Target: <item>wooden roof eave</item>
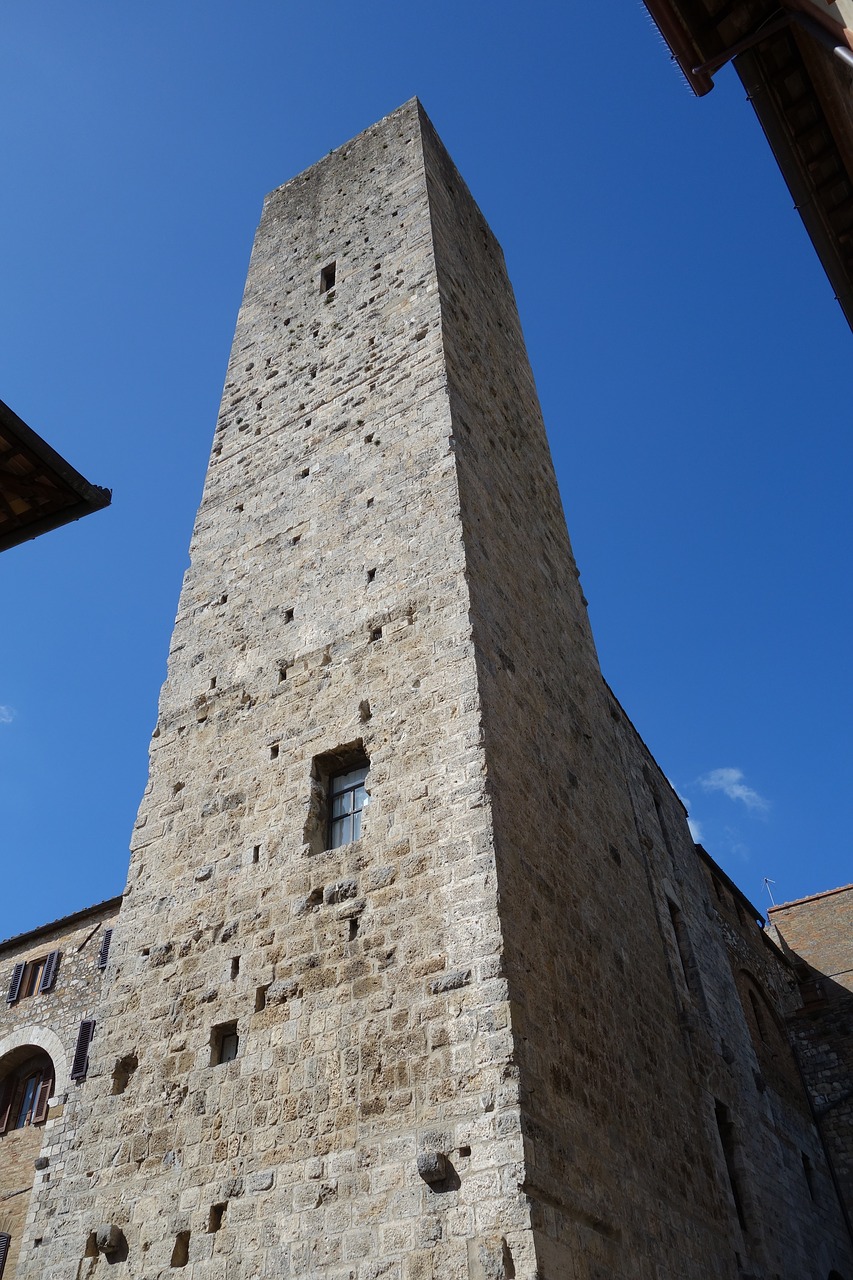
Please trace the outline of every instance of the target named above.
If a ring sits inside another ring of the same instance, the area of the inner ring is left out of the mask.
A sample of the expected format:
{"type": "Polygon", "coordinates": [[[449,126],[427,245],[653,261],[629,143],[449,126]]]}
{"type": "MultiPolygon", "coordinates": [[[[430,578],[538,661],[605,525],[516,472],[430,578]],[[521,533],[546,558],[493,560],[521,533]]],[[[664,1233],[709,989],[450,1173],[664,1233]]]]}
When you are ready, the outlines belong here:
{"type": "MultiPolygon", "coordinates": [[[[734,67],[743,85],[791,195],[795,207],[824,269],[848,324],[853,328],[853,259],[845,253],[831,225],[828,209],[797,149],[795,132],[775,98],[765,56],[759,47],[740,54],[734,61],[734,67]]],[[[823,115],[823,108],[818,98],[818,105],[823,115]]]]}
{"type": "Polygon", "coordinates": [[[680,10],[673,5],[670,0],[644,0],[646,8],[691,88],[697,96],[703,96],[710,92],[713,87],[713,81],[710,75],[701,73],[697,74],[694,69],[706,60],[706,56],[699,49],[687,26],[682,19],[680,10]]]}
{"type": "Polygon", "coordinates": [[[767,5],[758,0],[645,0],[646,7],[696,95],[706,94],[713,86],[713,74],[730,59],[746,90],[788,188],[849,325],[853,328],[853,165],[853,130],[847,108],[850,74],[832,57],[832,47],[853,48],[853,34],[810,0],[787,0],[781,5],[767,5]],[[789,69],[804,81],[839,178],[822,184],[795,112],[787,112],[774,87],[774,75],[778,82],[779,51],[783,49],[789,59],[789,69]],[[849,185],[849,194],[838,198],[839,185],[849,185]]]}
{"type": "Polygon", "coordinates": [[[65,491],[67,498],[51,510],[13,520],[5,520],[5,527],[0,527],[0,552],[108,506],[112,496],[110,490],[90,483],[21,419],[9,406],[0,400],[0,434],[7,439],[13,440],[24,456],[28,457],[38,472],[65,491]]]}

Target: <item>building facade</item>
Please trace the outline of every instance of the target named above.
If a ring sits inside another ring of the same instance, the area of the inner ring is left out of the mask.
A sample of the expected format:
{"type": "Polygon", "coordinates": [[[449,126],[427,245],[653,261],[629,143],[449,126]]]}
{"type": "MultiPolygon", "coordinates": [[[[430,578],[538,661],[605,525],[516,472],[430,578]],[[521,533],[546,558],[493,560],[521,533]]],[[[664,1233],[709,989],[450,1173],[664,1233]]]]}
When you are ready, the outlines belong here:
{"type": "Polygon", "coordinates": [[[850,1234],[784,1031],[765,1053],[749,992],[777,1030],[789,961],[747,916],[739,933],[690,837],[683,808],[601,676],[510,285],[500,248],[416,100],[267,197],[253,252],[152,742],[150,770],[82,1084],[65,1105],[62,1143],[49,1141],[17,1251],[17,1280],[74,1280],[107,1274],[153,1280],[181,1269],[194,1280],[311,1276],[331,1280],[570,1280],[853,1276],[850,1234]]]}
{"type": "Polygon", "coordinates": [[[77,1097],[86,1077],[88,1049],[101,1004],[112,933],[121,900],[117,898],[0,944],[0,984],[5,983],[5,1000],[0,1009],[0,1242],[1,1276],[14,1275],[21,1243],[28,1229],[33,1242],[40,1238],[40,1226],[33,1216],[33,1192],[36,1187],[62,1176],[62,1154],[68,1144],[77,1097]]]}
{"type": "Polygon", "coordinates": [[[771,929],[789,959],[797,985],[785,1005],[788,1026],[817,1121],[842,1198],[848,1207],[853,1206],[853,886],[848,886],[774,907],[769,912],[771,929]]]}

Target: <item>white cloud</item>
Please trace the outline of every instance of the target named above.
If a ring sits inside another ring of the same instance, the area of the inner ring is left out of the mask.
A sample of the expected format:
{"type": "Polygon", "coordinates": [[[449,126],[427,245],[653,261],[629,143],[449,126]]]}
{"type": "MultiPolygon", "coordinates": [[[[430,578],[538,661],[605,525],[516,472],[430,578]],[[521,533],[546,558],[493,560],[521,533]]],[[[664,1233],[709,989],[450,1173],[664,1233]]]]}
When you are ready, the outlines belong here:
{"type": "Polygon", "coordinates": [[[728,849],[729,853],[745,862],[749,862],[751,858],[751,850],[749,846],[743,842],[739,832],[735,829],[728,827],[724,827],[724,836],[728,849]]]}
{"type": "Polygon", "coordinates": [[[703,838],[701,824],[697,821],[689,817],[688,816],[687,822],[690,833],[694,843],[701,843],[703,838]]]}
{"type": "MultiPolygon", "coordinates": [[[[702,839],[702,831],[701,824],[696,820],[691,818],[688,813],[687,824],[694,843],[701,843],[702,839]]],[[[683,805],[686,812],[689,811],[690,803],[686,797],[680,792],[671,779],[667,779],[674,792],[683,805]]]]}
{"type": "Polygon", "coordinates": [[[716,769],[699,778],[698,783],[706,791],[720,791],[730,799],[741,802],[750,810],[763,812],[769,809],[769,803],[751,787],[745,785],[743,772],[739,769],[730,767],[716,769]]]}
{"type": "Polygon", "coordinates": [[[0,723],[11,723],[15,715],[13,708],[0,704],[0,723]]]}

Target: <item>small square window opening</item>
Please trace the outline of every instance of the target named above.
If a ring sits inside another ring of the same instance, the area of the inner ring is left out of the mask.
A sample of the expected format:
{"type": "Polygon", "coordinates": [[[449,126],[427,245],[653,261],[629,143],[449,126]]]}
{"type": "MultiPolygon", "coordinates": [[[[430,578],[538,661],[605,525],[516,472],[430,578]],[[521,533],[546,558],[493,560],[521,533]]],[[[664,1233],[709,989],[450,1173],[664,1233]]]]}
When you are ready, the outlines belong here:
{"type": "Polygon", "coordinates": [[[211,1065],[217,1065],[227,1063],[236,1059],[238,1055],[239,1040],[236,1023],[228,1023],[213,1028],[211,1035],[211,1065]]]}
{"type": "Polygon", "coordinates": [[[326,293],[335,287],[336,279],[336,261],[333,261],[321,270],[320,281],[320,290],[321,294],[326,293]]]}

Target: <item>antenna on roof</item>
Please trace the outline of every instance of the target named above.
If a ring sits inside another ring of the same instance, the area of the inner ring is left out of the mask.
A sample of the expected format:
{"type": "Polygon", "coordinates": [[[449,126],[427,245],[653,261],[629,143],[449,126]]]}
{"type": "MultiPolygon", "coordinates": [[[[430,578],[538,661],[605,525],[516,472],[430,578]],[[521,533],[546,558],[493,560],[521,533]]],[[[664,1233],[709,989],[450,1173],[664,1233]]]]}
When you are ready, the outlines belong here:
{"type": "Polygon", "coordinates": [[[775,900],[770,886],[776,882],[765,876],[763,880],[764,885],[768,893],[772,905],[775,906],[775,900]]]}

